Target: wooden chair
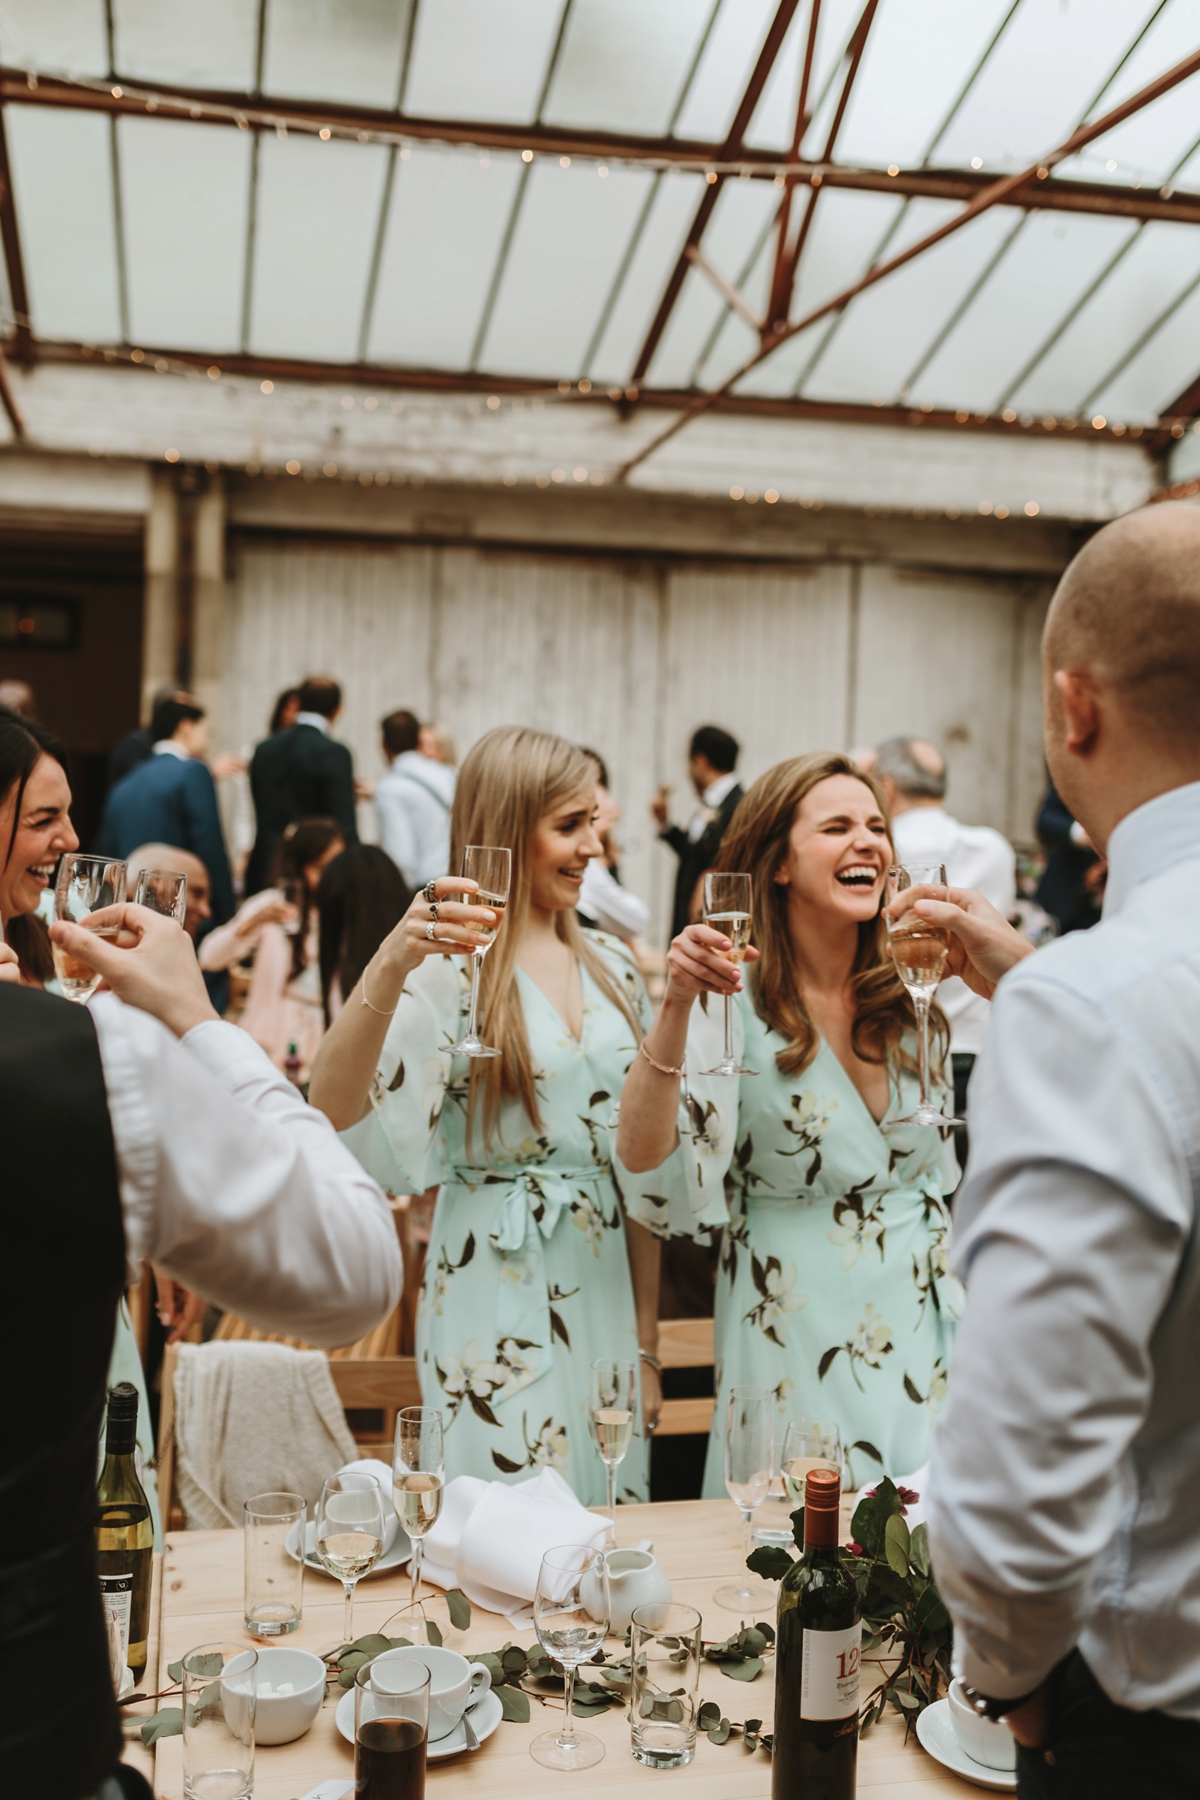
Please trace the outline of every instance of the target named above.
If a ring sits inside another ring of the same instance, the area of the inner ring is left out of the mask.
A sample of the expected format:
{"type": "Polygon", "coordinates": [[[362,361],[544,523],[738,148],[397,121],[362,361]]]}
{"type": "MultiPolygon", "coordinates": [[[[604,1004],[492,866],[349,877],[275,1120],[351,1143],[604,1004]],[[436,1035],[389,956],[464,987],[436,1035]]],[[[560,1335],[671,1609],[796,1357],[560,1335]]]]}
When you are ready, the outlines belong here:
{"type": "MultiPolygon", "coordinates": [[[[711,1316],[659,1321],[659,1357],[664,1369],[677,1368],[705,1368],[714,1365],[714,1322],[711,1316]]],[[[678,1436],[709,1433],[715,1402],[712,1396],[695,1398],[664,1400],[657,1429],[657,1436],[678,1436]]]]}

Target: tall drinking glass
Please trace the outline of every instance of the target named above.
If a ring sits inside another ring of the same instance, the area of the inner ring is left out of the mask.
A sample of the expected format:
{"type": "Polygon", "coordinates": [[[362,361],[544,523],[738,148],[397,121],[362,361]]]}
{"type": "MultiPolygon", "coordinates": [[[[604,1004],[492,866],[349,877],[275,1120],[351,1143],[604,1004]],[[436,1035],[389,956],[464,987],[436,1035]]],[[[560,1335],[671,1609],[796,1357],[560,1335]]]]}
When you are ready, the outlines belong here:
{"type": "Polygon", "coordinates": [[[302,1616],[306,1503],[302,1496],[287,1492],[273,1492],[255,1496],[244,1503],[244,1623],[247,1631],[259,1637],[271,1637],[289,1633],[298,1628],[302,1616]],[[296,1547],[296,1556],[288,1554],[289,1536],[296,1547]]]}
{"type": "Polygon", "coordinates": [[[495,928],[479,926],[471,928],[489,940],[471,954],[471,992],[468,1030],[463,1039],[451,1048],[453,1053],[474,1057],[498,1057],[502,1052],[484,1044],[478,1034],[477,1021],[479,987],[483,958],[494,942],[502,924],[511,882],[511,851],[505,847],[466,846],[462,856],[461,876],[478,882],[478,893],[462,897],[470,904],[489,908],[498,914],[495,928]]]}
{"type": "Polygon", "coordinates": [[[606,1469],[607,1481],[607,1500],[614,1545],[616,1541],[616,1473],[629,1448],[636,1416],[637,1370],[630,1360],[598,1359],[589,1365],[589,1430],[606,1469]]]}
{"type": "Polygon", "coordinates": [[[355,1781],[353,1792],[358,1800],[424,1800],[431,1672],[422,1662],[378,1659],[359,1668],[355,1681],[355,1781]]]}
{"type": "Polygon", "coordinates": [[[724,1468],[726,1489],[743,1518],[743,1572],[740,1581],[719,1587],[713,1596],[719,1605],[737,1612],[760,1612],[775,1603],[775,1589],[753,1577],[744,1567],[744,1560],[751,1552],[751,1525],[753,1512],[766,1496],[771,1480],[773,1464],[772,1398],[768,1389],[755,1386],[735,1386],[729,1391],[724,1442],[724,1468]]]}
{"type": "MultiPolygon", "coordinates": [[[[721,954],[733,964],[742,964],[750,939],[753,897],[752,876],[744,873],[709,872],[704,877],[704,897],[705,923],[729,939],[731,948],[721,954]]],[[[707,1075],[733,1076],[754,1075],[758,1072],[739,1066],[734,1055],[732,1030],[733,1014],[733,998],[727,994],[724,999],[724,1048],[722,1060],[713,1068],[702,1072],[707,1075]]]]}
{"type": "Polygon", "coordinates": [[[241,1644],[213,1643],[189,1651],[182,1660],[183,1770],[185,1800],[248,1800],[253,1791],[258,1652],[241,1644]]]}
{"type": "Polygon", "coordinates": [[[143,870],[138,874],[133,903],[145,906],[155,912],[172,918],[182,926],[185,918],[187,899],[187,878],[183,873],[155,870],[143,870]]]}
{"type": "Polygon", "coordinates": [[[893,865],[888,871],[885,916],[893,960],[902,983],[912,999],[918,1027],[919,1104],[912,1114],[893,1123],[952,1127],[964,1125],[965,1121],[947,1116],[930,1105],[928,1098],[929,1016],[932,999],[943,974],[950,947],[949,931],[922,919],[909,909],[893,920],[889,904],[909,888],[920,886],[947,887],[946,871],[943,865],[893,865]]]}
{"type": "MultiPolygon", "coordinates": [[[[126,863],[113,859],[77,853],[66,853],[61,857],[55,884],[55,907],[57,920],[86,926],[91,914],[107,907],[122,904],[126,896],[126,863]]],[[[55,970],[64,998],[83,1003],[97,990],[102,977],[85,962],[54,943],[53,954],[55,970]]],[[[109,925],[96,934],[109,939],[116,939],[118,928],[109,925]]]]}
{"type": "Polygon", "coordinates": [[[445,1482],[442,1413],[436,1408],[410,1407],[399,1410],[396,1424],[393,1461],[393,1500],[399,1522],[408,1534],[412,1544],[410,1605],[415,1605],[418,1597],[424,1537],[437,1521],[441,1508],[445,1482]]]}
{"type": "Polygon", "coordinates": [[[530,1754],[542,1766],[562,1772],[572,1772],[592,1766],[604,1758],[604,1746],[598,1738],[575,1730],[572,1713],[575,1671],[579,1665],[588,1662],[607,1637],[610,1618],[610,1587],[605,1556],[588,1546],[573,1545],[555,1548],[542,1557],[534,1603],[534,1627],[541,1646],[565,1669],[565,1709],[561,1729],[540,1734],[530,1744],[530,1754]]]}
{"type": "Polygon", "coordinates": [[[384,1493],[375,1477],[353,1471],[329,1478],[323,1485],[316,1512],[315,1551],[324,1569],[343,1581],[345,1596],[344,1641],[353,1642],[353,1599],[357,1581],[375,1567],[382,1552],[385,1532],[384,1493]]]}
{"type": "Polygon", "coordinates": [[[650,1768],[681,1767],[693,1761],[697,1731],[698,1683],[702,1655],[701,1614],[690,1606],[669,1602],[651,1602],[635,1608],[631,1618],[631,1747],[634,1758],[650,1768]]]}

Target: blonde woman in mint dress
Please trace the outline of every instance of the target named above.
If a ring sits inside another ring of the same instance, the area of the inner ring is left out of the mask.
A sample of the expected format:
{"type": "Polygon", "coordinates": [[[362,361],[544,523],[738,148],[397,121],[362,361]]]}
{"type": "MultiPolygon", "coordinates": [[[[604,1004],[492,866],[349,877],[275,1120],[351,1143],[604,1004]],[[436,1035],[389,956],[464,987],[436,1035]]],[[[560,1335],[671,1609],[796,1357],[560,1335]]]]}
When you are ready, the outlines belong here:
{"type": "MultiPolygon", "coordinates": [[[[603,1504],[606,1476],[588,1430],[588,1367],[593,1358],[622,1358],[642,1367],[642,1404],[652,1420],[660,1405],[653,1359],[657,1345],[658,1243],[649,1230],[627,1221],[610,1163],[609,1126],[624,1077],[652,1015],[637,967],[620,941],[580,929],[574,910],[586,861],[603,850],[593,824],[596,770],[576,747],[546,733],[502,727],[477,743],[461,768],[452,820],[452,866],[466,843],[510,846],[514,874],[502,930],[484,963],[479,1031],[503,1056],[473,1064],[448,1051],[465,1033],[469,994],[468,969],[445,946],[471,947],[483,914],[469,904],[472,883],[442,878],[420,897],[377,953],[321,1045],[309,1091],[371,1170],[392,1187],[417,1192],[440,1185],[418,1309],[417,1354],[423,1401],[444,1413],[447,1474],[519,1481],[549,1465],[562,1473],[585,1504],[603,1504]]],[[[648,1499],[648,1440],[639,1432],[618,1474],[618,1494],[627,1501],[648,1499]]]]}
{"type": "Polygon", "coordinates": [[[744,984],[719,949],[728,942],[708,926],[690,926],[672,945],[667,996],[622,1093],[617,1169],[631,1214],[660,1235],[721,1236],[716,1302],[717,1400],[703,1486],[706,1496],[723,1495],[723,1431],[728,1390],[736,1384],[762,1385],[774,1395],[777,1438],[793,1416],[836,1419],[847,1449],[849,1485],[909,1474],[927,1462],[931,1425],[944,1397],[947,1361],[962,1294],[948,1270],[949,1221],[943,1200],[958,1178],[949,1132],[897,1124],[916,1105],[915,1016],[886,953],[880,909],[892,848],[885,801],[876,784],[843,755],[817,754],[776,766],[744,796],[722,847],[721,867],[754,875],[754,959],[746,963],[744,984]],[[720,1058],[723,999],[734,994],[736,1059],[752,1073],[735,1078],[703,1076],[720,1058]]]}

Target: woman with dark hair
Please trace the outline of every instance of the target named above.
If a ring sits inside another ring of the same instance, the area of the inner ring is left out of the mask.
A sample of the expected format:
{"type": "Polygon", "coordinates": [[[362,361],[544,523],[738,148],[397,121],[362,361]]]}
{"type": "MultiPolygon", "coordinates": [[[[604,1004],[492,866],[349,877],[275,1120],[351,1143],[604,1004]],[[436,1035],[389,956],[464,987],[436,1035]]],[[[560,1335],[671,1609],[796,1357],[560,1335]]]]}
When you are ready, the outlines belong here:
{"type": "Polygon", "coordinates": [[[314,898],[319,918],[319,961],[322,999],[327,1027],[340,1010],[345,996],[353,991],[370,959],[407,910],[414,897],[392,859],[379,846],[360,844],[349,846],[325,866],[314,898]]]}
{"type": "Polygon", "coordinates": [[[43,895],[52,884],[56,864],[63,853],[78,849],[80,843],[69,818],[71,792],[66,773],[66,752],[45,726],[4,706],[0,711],[0,935],[17,952],[22,983],[40,987],[53,977],[53,960],[45,923],[36,916],[43,895]]]}
{"type": "Polygon", "coordinates": [[[300,709],[300,688],[289,688],[282,691],[276,699],[269,723],[268,732],[273,736],[290,729],[295,722],[300,709]]]}
{"type": "MultiPolygon", "coordinates": [[[[882,906],[893,847],[885,797],[877,782],[842,754],[814,753],[775,766],[743,796],[722,843],[718,868],[754,877],[752,940],[744,985],[722,933],[701,923],[688,926],[671,944],[667,994],[621,1093],[618,1169],[631,1214],[661,1234],[702,1238],[723,1230],[716,1302],[717,1395],[703,1489],[709,1497],[723,1494],[723,1438],[728,1392],[736,1384],[763,1386],[774,1394],[777,1433],[796,1415],[837,1420],[848,1455],[848,1486],[873,1476],[910,1474],[926,1463],[932,1420],[944,1397],[948,1354],[962,1296],[948,1268],[948,1218],[943,1200],[958,1178],[950,1131],[901,1123],[916,1103],[914,1011],[887,952],[882,906]],[[697,995],[734,996],[734,1059],[748,1071],[739,1078],[701,1075],[719,1060],[723,1006],[694,1007],[697,995]]],[[[935,1028],[944,1055],[945,1021],[935,1007],[935,1028]]]]}

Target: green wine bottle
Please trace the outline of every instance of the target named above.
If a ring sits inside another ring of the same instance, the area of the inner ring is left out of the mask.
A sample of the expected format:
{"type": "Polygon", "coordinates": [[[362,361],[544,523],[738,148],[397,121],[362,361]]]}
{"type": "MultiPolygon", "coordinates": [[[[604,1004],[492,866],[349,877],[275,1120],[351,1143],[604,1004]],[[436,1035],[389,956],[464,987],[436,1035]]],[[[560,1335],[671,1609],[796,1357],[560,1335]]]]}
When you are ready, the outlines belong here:
{"type": "Polygon", "coordinates": [[[109,1391],[106,1433],[106,1454],[98,1485],[96,1539],[100,1582],[106,1613],[116,1615],[126,1649],[125,1662],[136,1678],[146,1667],[153,1557],[153,1522],[147,1498],[137,1472],[135,1459],[138,1394],[133,1384],[123,1382],[109,1391]]]}
{"type": "Polygon", "coordinates": [[[839,1544],[840,1475],[834,1470],[818,1467],[805,1476],[804,1553],[781,1581],[778,1609],[772,1800],[852,1800],[855,1794],[859,1711],[859,1666],[861,1650],[861,1615],[857,1585],[844,1564],[839,1544]]]}

